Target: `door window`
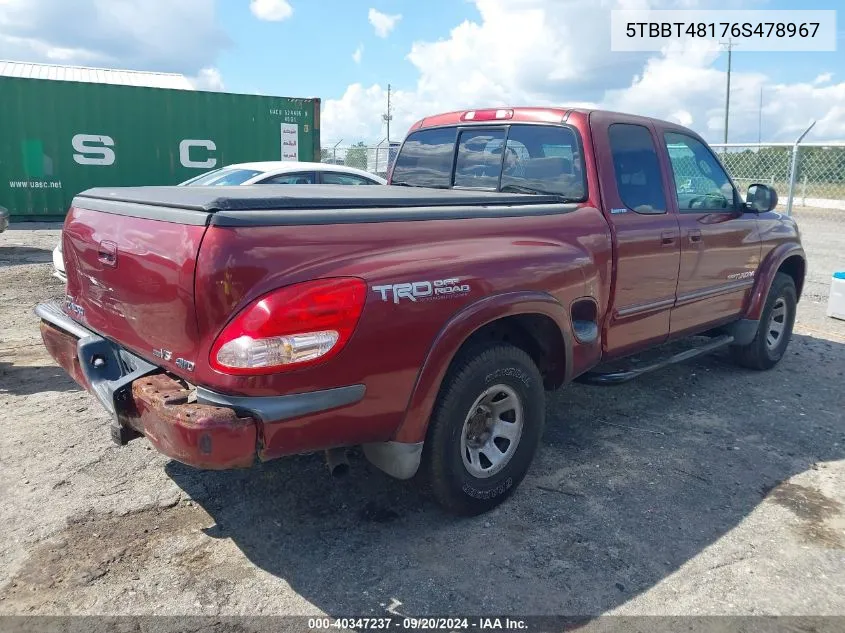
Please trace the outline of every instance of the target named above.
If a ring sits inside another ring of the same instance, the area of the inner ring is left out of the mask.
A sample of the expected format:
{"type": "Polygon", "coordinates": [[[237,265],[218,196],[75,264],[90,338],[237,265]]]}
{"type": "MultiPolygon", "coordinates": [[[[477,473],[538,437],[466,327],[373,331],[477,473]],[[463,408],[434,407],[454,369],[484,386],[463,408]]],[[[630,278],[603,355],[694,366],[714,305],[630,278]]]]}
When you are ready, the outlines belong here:
{"type": "Polygon", "coordinates": [[[716,211],[734,211],[737,206],[737,196],[734,188],[724,169],[710,150],[701,142],[693,137],[681,133],[667,132],[664,137],[674,177],[679,212],[716,211]]]}
{"type": "Polygon", "coordinates": [[[225,186],[240,185],[252,178],[262,173],[257,170],[234,168],[223,168],[208,173],[181,184],[184,186],[225,186]]]}
{"type": "Polygon", "coordinates": [[[378,184],[371,180],[354,174],[334,172],[323,172],[321,175],[323,184],[357,185],[365,185],[378,184]]]}
{"type": "Polygon", "coordinates": [[[292,173],[280,174],[261,181],[257,184],[314,184],[315,181],[313,172],[303,172],[299,173],[292,173]]]}
{"type": "Polygon", "coordinates": [[[665,214],[667,209],[660,168],[656,150],[650,130],[642,125],[617,123],[610,126],[608,131],[617,188],[621,201],[630,209],[641,214],[665,214]]]}

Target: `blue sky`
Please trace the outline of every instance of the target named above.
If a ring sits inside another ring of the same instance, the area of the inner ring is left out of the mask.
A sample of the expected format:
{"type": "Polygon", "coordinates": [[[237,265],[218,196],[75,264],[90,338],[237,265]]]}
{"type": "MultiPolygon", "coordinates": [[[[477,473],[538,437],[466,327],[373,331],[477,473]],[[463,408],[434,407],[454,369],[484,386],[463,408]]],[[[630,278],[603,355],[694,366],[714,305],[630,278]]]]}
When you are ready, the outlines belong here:
{"type": "MultiPolygon", "coordinates": [[[[326,143],[381,140],[385,132],[382,122],[388,82],[395,89],[393,138],[400,138],[411,122],[434,112],[483,106],[586,104],[670,119],[696,129],[712,142],[722,140],[726,57],[693,44],[650,53],[610,52],[610,8],[641,8],[839,9],[843,0],[437,0],[73,0],[0,0],[0,59],[183,73],[200,89],[323,98],[323,138],[326,143]],[[375,11],[393,25],[379,34],[369,16],[375,11]],[[352,59],[360,46],[360,60],[352,59]]],[[[836,53],[754,53],[737,49],[733,57],[730,141],[757,140],[760,89],[764,95],[762,136],[769,141],[793,140],[812,118],[819,122],[813,132],[814,140],[845,140],[845,19],[840,18],[836,53]]]]}
{"type": "MultiPolygon", "coordinates": [[[[265,92],[284,95],[338,98],[351,83],[390,83],[401,89],[411,89],[417,78],[416,69],[406,58],[414,41],[432,41],[447,37],[451,29],[466,20],[479,20],[479,12],[474,3],[464,0],[299,0],[289,0],[295,12],[290,18],[279,22],[260,21],[251,13],[247,2],[217,2],[218,16],[233,44],[221,52],[218,64],[227,89],[237,92],[265,92]],[[388,38],[379,38],[366,18],[370,6],[386,14],[403,15],[388,38]],[[361,43],[364,48],[360,65],[353,61],[352,54],[361,43]]],[[[758,71],[770,74],[782,83],[794,83],[824,72],[845,74],[845,15],[844,11],[838,39],[839,51],[832,53],[768,53],[736,51],[732,63],[734,70],[758,71]]],[[[757,8],[778,9],[832,9],[845,8],[840,0],[824,0],[806,3],[786,0],[746,3],[757,8]]],[[[714,2],[701,4],[706,8],[728,7],[735,3],[714,2]]],[[[727,60],[723,54],[716,64],[724,68],[727,60]]],[[[622,60],[630,54],[616,53],[622,60]]]]}
{"type": "Polygon", "coordinates": [[[339,98],[350,83],[391,83],[399,87],[411,88],[416,80],[416,71],[406,57],[413,41],[435,40],[448,35],[450,29],[467,19],[477,18],[478,12],[473,4],[459,0],[426,0],[422,3],[403,0],[381,0],[374,2],[351,0],[291,0],[294,12],[290,18],[279,22],[257,20],[250,10],[247,2],[217,2],[219,17],[232,41],[231,46],[222,52],[217,65],[225,81],[226,89],[238,92],[258,91],[282,95],[339,98]],[[387,15],[402,15],[401,19],[387,39],[378,37],[368,20],[368,10],[372,7],[387,15]],[[356,64],[351,56],[359,45],[363,45],[361,64],[356,64]]]}

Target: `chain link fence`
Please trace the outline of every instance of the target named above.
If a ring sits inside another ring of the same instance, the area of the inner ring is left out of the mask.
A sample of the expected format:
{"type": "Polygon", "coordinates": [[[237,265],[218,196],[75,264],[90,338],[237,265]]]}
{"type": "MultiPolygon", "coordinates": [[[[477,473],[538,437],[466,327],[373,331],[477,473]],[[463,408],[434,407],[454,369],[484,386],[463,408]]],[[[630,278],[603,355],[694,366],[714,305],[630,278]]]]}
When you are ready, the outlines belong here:
{"type": "MultiPolygon", "coordinates": [[[[787,210],[791,183],[793,191],[792,212],[801,216],[801,209],[815,209],[814,213],[830,214],[845,226],[845,143],[803,143],[796,146],[789,143],[760,143],[756,144],[713,144],[712,147],[743,194],[749,184],[763,183],[774,187],[778,193],[782,210],[787,210]],[[792,180],[793,157],[797,166],[793,185],[792,180]]],[[[364,170],[385,177],[399,147],[399,143],[383,141],[379,144],[370,145],[360,142],[354,145],[322,147],[321,162],[345,165],[364,170]]],[[[700,172],[691,165],[690,171],[691,177],[683,185],[697,191],[694,174],[700,172]]]]}
{"type": "Polygon", "coordinates": [[[382,143],[374,145],[368,145],[362,142],[353,145],[345,146],[338,145],[321,148],[321,162],[346,166],[364,170],[382,177],[386,177],[388,169],[395,157],[400,143],[383,141],[382,143]]]}
{"type": "Polygon", "coordinates": [[[773,143],[748,145],[734,144],[716,144],[712,146],[738,186],[744,188],[755,182],[763,183],[774,187],[778,192],[782,206],[786,209],[791,185],[793,194],[792,207],[795,212],[800,206],[844,212],[840,216],[845,224],[845,143],[805,143],[797,146],[773,143]],[[793,181],[792,171],[793,159],[795,163],[795,176],[793,181]]]}

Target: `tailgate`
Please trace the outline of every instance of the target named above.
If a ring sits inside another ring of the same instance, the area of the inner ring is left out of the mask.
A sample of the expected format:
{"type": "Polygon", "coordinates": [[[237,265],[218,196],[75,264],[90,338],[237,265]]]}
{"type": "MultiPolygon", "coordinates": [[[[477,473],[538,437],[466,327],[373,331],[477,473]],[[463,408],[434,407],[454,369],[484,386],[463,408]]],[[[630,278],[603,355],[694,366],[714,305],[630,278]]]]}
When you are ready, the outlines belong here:
{"type": "MultiPolygon", "coordinates": [[[[195,264],[206,226],[202,221],[188,223],[98,211],[76,206],[69,211],[63,231],[63,246],[67,277],[67,296],[65,310],[69,316],[103,336],[178,374],[184,374],[185,361],[195,362],[199,341],[194,303],[194,280],[195,264]]],[[[84,199],[77,199],[77,205],[84,204],[84,199]]]]}

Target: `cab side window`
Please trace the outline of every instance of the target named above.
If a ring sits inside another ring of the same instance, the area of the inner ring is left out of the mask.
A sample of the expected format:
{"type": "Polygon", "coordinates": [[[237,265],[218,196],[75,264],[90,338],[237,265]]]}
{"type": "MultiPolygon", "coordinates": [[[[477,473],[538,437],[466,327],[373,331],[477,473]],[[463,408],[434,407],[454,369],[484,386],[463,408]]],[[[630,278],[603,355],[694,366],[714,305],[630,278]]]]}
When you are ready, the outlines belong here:
{"type": "Polygon", "coordinates": [[[654,142],[650,130],[642,125],[617,123],[610,126],[608,131],[617,189],[621,201],[630,209],[641,214],[663,214],[667,212],[667,207],[660,167],[654,142]]]}
{"type": "Polygon", "coordinates": [[[709,149],[701,142],[693,137],[681,133],[667,132],[664,137],[674,177],[678,208],[681,213],[708,211],[718,211],[733,212],[737,207],[738,197],[729,178],[719,162],[709,149]]]}

